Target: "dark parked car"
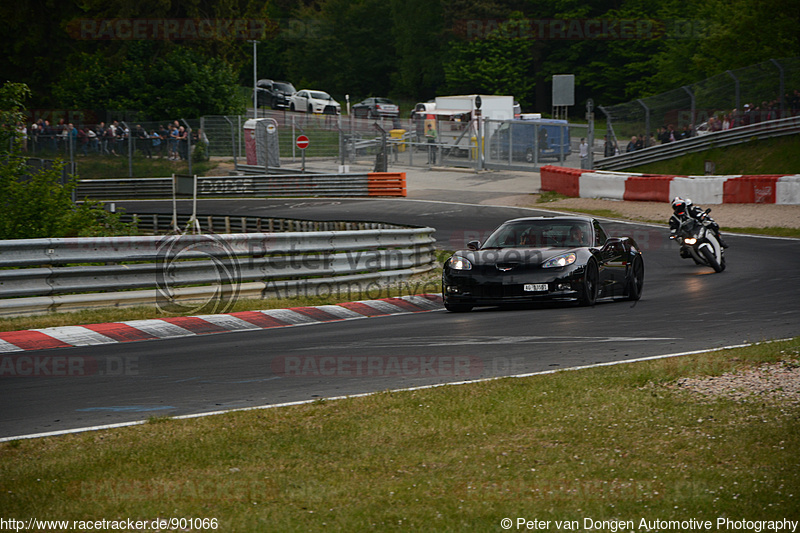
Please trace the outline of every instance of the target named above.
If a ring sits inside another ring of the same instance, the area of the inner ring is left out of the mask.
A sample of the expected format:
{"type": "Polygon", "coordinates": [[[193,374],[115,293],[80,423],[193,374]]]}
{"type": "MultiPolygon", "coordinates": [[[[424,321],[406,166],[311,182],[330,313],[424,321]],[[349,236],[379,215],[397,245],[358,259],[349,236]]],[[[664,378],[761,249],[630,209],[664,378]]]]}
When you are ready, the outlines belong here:
{"type": "Polygon", "coordinates": [[[257,102],[259,107],[267,106],[273,109],[286,108],[289,106],[289,97],[297,91],[291,83],[284,81],[275,81],[267,79],[263,79],[257,81],[257,102]]]}
{"type": "Polygon", "coordinates": [[[497,305],[545,300],[575,300],[582,305],[592,305],[600,298],[623,298],[636,301],[641,297],[644,278],[644,265],[641,252],[635,241],[629,237],[609,237],[598,221],[587,217],[570,216],[566,217],[538,217],[509,220],[496,229],[482,246],[478,241],[469,242],[467,250],[458,251],[445,262],[442,282],[444,305],[450,312],[469,311],[475,306],[497,305]]]}
{"type": "Polygon", "coordinates": [[[399,117],[399,107],[391,100],[387,98],[377,97],[370,97],[352,106],[351,111],[352,116],[358,118],[396,117],[399,117]]]}

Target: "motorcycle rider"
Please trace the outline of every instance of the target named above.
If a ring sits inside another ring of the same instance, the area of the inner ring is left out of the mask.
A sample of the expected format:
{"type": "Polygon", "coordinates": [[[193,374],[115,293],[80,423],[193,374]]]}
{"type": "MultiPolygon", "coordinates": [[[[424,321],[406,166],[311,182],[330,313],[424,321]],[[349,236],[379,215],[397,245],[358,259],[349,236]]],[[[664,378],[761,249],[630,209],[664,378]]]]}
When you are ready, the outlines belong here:
{"type": "MultiPolygon", "coordinates": [[[[672,201],[673,213],[669,220],[670,232],[670,239],[677,239],[677,231],[681,224],[681,222],[691,218],[703,223],[713,230],[716,237],[723,249],[729,247],[722,238],[720,234],[719,225],[703,210],[699,207],[693,204],[691,199],[686,199],[676,196],[672,201]]],[[[681,247],[681,256],[686,257],[683,245],[681,247]]]]}

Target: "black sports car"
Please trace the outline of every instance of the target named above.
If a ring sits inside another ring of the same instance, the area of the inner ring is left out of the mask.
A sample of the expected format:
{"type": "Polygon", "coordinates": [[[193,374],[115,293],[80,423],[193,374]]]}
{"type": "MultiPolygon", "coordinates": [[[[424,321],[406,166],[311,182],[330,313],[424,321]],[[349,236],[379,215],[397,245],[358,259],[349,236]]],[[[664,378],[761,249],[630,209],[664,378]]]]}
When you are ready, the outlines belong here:
{"type": "Polygon", "coordinates": [[[637,301],[641,296],[644,278],[644,265],[641,252],[635,241],[629,237],[609,237],[598,221],[592,218],[575,216],[521,218],[507,221],[493,231],[482,246],[478,240],[468,243],[468,249],[456,252],[444,263],[442,284],[444,304],[449,311],[466,312],[477,306],[498,305],[547,299],[555,300],[564,299],[577,300],[580,305],[593,305],[598,298],[624,298],[637,301]]]}

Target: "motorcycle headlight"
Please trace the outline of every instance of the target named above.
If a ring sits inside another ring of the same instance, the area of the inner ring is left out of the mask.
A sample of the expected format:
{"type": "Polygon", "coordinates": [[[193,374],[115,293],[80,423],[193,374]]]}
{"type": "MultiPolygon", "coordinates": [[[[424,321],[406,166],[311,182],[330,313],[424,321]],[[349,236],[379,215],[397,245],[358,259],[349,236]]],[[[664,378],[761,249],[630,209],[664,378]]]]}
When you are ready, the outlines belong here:
{"type": "Polygon", "coordinates": [[[684,241],[686,244],[693,245],[697,242],[697,239],[692,237],[690,238],[685,238],[684,241]]]}
{"type": "Polygon", "coordinates": [[[558,268],[562,267],[567,266],[574,263],[577,259],[576,253],[567,253],[551,258],[543,263],[542,268],[558,268]]]}
{"type": "Polygon", "coordinates": [[[453,256],[447,260],[447,266],[453,270],[469,270],[473,267],[470,261],[465,258],[458,256],[453,256]]]}

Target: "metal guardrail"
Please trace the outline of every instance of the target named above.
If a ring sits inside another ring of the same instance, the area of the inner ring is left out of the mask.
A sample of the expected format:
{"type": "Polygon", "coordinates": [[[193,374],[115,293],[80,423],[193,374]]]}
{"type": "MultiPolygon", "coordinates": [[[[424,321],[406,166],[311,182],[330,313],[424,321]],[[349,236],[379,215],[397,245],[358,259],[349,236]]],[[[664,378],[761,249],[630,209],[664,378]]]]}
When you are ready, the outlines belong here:
{"type": "MultiPolygon", "coordinates": [[[[385,223],[352,221],[319,221],[283,218],[251,216],[208,215],[203,214],[196,217],[201,231],[207,233],[218,233],[222,234],[241,233],[303,232],[318,231],[351,231],[373,229],[397,229],[410,227],[385,223]]],[[[120,213],[120,220],[124,223],[131,223],[135,221],[140,233],[148,235],[166,234],[174,232],[172,215],[167,213],[148,213],[134,212],[132,213],[120,213]]],[[[178,228],[187,228],[190,224],[191,214],[179,214],[176,219],[178,228]]]]}
{"type": "Polygon", "coordinates": [[[337,231],[208,235],[183,235],[131,237],[0,240],[0,315],[26,314],[56,310],[67,304],[70,308],[94,306],[116,306],[199,299],[224,292],[260,297],[280,287],[307,288],[388,278],[401,278],[433,268],[435,247],[432,228],[380,229],[358,231],[337,231]]]}
{"type": "Polygon", "coordinates": [[[724,147],[744,143],[756,139],[764,139],[796,134],[800,133],[800,116],[764,122],[711,133],[656,146],[595,161],[594,168],[601,170],[620,170],[655,162],[671,159],[681,155],[707,150],[713,147],[724,147]]]}
{"type": "MultiPolygon", "coordinates": [[[[381,192],[375,191],[374,184],[377,178],[367,173],[345,174],[317,174],[308,173],[291,175],[206,176],[197,178],[197,188],[198,198],[216,196],[239,197],[324,197],[405,196],[405,179],[398,177],[391,179],[395,174],[381,181],[381,192]]],[[[135,178],[89,179],[79,180],[75,196],[79,201],[88,198],[99,200],[172,198],[172,177],[161,177],[159,178],[135,178]]]]}

